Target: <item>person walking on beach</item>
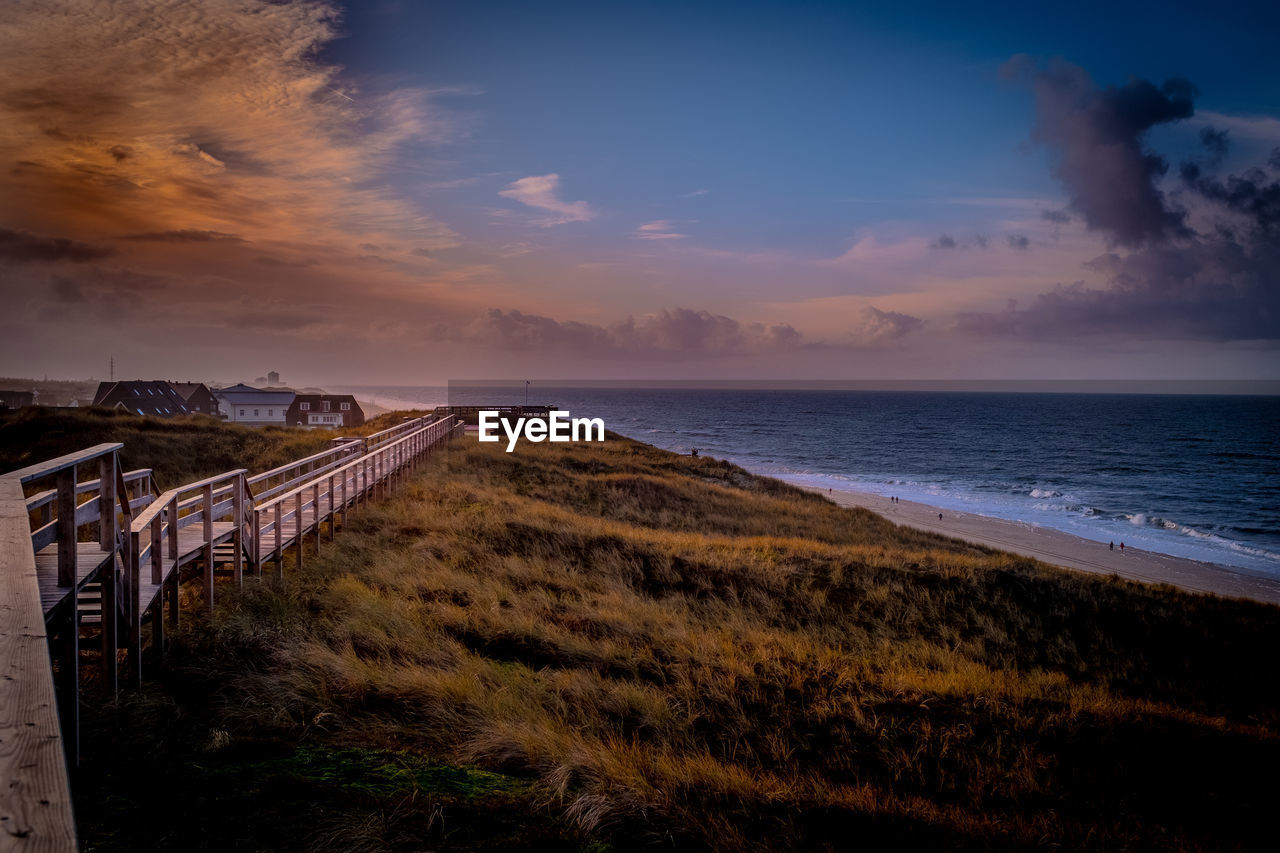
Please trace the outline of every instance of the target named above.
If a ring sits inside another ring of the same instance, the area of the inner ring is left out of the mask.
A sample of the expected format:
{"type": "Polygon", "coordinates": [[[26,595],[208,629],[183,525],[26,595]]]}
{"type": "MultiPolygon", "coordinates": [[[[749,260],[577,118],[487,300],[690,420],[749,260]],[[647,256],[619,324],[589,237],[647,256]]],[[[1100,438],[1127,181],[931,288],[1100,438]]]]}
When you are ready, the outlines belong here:
{"type": "Polygon", "coordinates": [[[1122,541],[1120,544],[1120,549],[1122,553],[1124,552],[1125,548],[1125,543],[1122,541]]]}
{"type": "Polygon", "coordinates": [[[938,517],[940,521],[943,520],[943,514],[941,513],[940,512],[938,517]]]}
{"type": "Polygon", "coordinates": [[[1114,547],[1115,547],[1114,541],[1109,542],[1109,549],[1110,551],[1114,551],[1114,547]]]}

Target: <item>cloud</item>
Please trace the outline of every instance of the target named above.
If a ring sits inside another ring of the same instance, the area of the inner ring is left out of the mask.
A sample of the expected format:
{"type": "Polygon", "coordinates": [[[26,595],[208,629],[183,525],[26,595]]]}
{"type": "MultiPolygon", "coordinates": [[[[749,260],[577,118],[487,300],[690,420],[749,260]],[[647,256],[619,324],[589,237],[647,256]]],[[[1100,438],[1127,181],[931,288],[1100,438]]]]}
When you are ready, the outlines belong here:
{"type": "Polygon", "coordinates": [[[1064,224],[1071,221],[1071,215],[1065,210],[1046,210],[1041,213],[1041,218],[1046,221],[1052,222],[1056,224],[1064,224]]]}
{"type": "Polygon", "coordinates": [[[809,340],[788,323],[768,324],[746,322],[710,312],[680,308],[666,309],[639,319],[631,317],[608,326],[572,321],[561,321],[542,316],[493,308],[460,331],[437,330],[465,341],[514,350],[532,350],[569,353],[588,357],[662,359],[695,356],[743,356],[782,353],[795,350],[856,349],[879,346],[902,337],[924,325],[919,318],[895,312],[884,312],[868,306],[852,316],[845,332],[830,340],[809,340]]]}
{"type": "Polygon", "coordinates": [[[448,125],[431,103],[431,92],[403,89],[374,95],[338,83],[339,69],[315,58],[336,33],[337,10],[325,2],[244,3],[239,0],[16,0],[6,4],[0,51],[0,160],[25,164],[0,176],[0,218],[14,225],[35,211],[67,233],[145,234],[210,232],[244,234],[247,239],[356,243],[360,237],[411,240],[436,248],[457,243],[453,231],[400,196],[383,175],[405,142],[438,140],[448,125]]]}
{"type": "Polygon", "coordinates": [[[689,198],[696,197],[708,194],[710,190],[700,188],[684,194],[680,197],[685,198],[689,198]]]}
{"type": "Polygon", "coordinates": [[[1280,340],[1280,181],[1271,179],[1259,168],[1247,170],[1243,175],[1205,176],[1196,164],[1183,164],[1188,202],[1195,202],[1197,219],[1206,225],[1186,240],[1149,246],[1123,254],[1108,251],[1085,264],[1086,272],[1103,279],[1100,285],[1081,280],[1058,286],[1035,297],[1025,309],[1012,302],[999,313],[967,313],[956,316],[957,328],[971,334],[1059,339],[1102,334],[1126,336],[1131,339],[1280,340]]]}
{"type": "MultiPolygon", "coordinates": [[[[1271,178],[1260,168],[1253,168],[1240,175],[1231,175],[1224,178],[1203,175],[1201,167],[1194,163],[1184,163],[1181,172],[1183,179],[1187,186],[1205,199],[1216,204],[1222,209],[1241,216],[1248,227],[1257,231],[1256,238],[1265,239],[1280,228],[1280,181],[1271,178]]],[[[1272,155],[1273,159],[1280,156],[1279,150],[1272,155]]]]}
{"type": "Polygon", "coordinates": [[[1025,235],[1011,234],[1007,236],[1007,241],[1010,247],[1017,250],[1024,250],[1028,248],[1030,244],[1030,239],[1025,235]]]}
{"type": "Polygon", "coordinates": [[[1275,144],[1280,143],[1280,119],[1273,116],[1238,116],[1209,111],[1202,111],[1197,115],[1196,120],[1205,122],[1216,128],[1221,128],[1234,134],[1238,137],[1258,140],[1275,144]]]}
{"type": "Polygon", "coordinates": [[[935,248],[946,249],[954,249],[958,245],[955,239],[943,233],[933,245],[935,248]]]}
{"type": "Polygon", "coordinates": [[[120,239],[135,241],[144,241],[173,243],[196,242],[209,242],[240,243],[247,242],[241,237],[234,234],[211,230],[182,229],[126,235],[120,239]]]}
{"type": "Polygon", "coordinates": [[[560,321],[547,317],[497,309],[491,309],[460,333],[463,339],[509,349],[569,352],[600,357],[667,357],[681,355],[739,355],[783,351],[799,345],[801,335],[787,324],[764,325],[755,323],[742,323],[732,318],[704,311],[676,308],[637,320],[632,318],[607,326],[571,321],[560,321]]]}
{"type": "Polygon", "coordinates": [[[675,232],[672,223],[668,220],[655,220],[641,225],[633,232],[633,236],[639,239],[651,240],[674,239],[684,239],[687,235],[675,232]]]}
{"type": "Polygon", "coordinates": [[[1098,87],[1083,68],[1058,59],[1041,68],[1027,56],[1017,56],[1004,66],[1005,75],[1030,79],[1035,93],[1037,118],[1032,137],[1050,148],[1054,155],[1053,173],[1070,195],[1070,208],[1081,217],[1090,230],[1100,232],[1115,245],[1133,248],[1187,235],[1184,212],[1170,206],[1156,183],[1167,172],[1168,162],[1148,149],[1145,135],[1154,126],[1191,117],[1198,91],[1188,80],[1174,77],[1159,86],[1135,76],[1122,86],[1098,87]]]}
{"type": "Polygon", "coordinates": [[[112,248],[81,243],[65,238],[40,236],[22,231],[0,228],[0,260],[14,264],[37,263],[49,263],[61,261],[81,263],[106,257],[115,253],[112,248]]]}
{"type": "Polygon", "coordinates": [[[1220,164],[1228,152],[1229,146],[1228,130],[1218,130],[1211,126],[1201,128],[1201,142],[1209,157],[1210,164],[1215,165],[1220,164]]]}
{"type": "Polygon", "coordinates": [[[546,175],[525,177],[515,181],[499,193],[502,197],[510,198],[530,207],[546,211],[552,215],[533,220],[535,224],[546,227],[576,222],[585,222],[595,218],[596,214],[585,201],[565,202],[558,197],[560,178],[559,174],[551,173],[546,175]]]}
{"type": "MultiPolygon", "coordinates": [[[[957,329],[974,335],[1069,339],[1094,335],[1123,336],[1132,340],[1280,341],[1280,180],[1261,166],[1225,176],[1209,172],[1226,155],[1227,133],[1204,127],[1200,139],[1209,156],[1206,161],[1183,163],[1177,200],[1186,207],[1175,212],[1152,181],[1164,171],[1164,158],[1139,146],[1140,135],[1148,126],[1187,113],[1195,89],[1184,81],[1170,81],[1161,92],[1142,80],[1133,80],[1123,89],[1096,90],[1081,70],[1064,63],[1036,85],[1050,89],[1041,106],[1039,130],[1074,151],[1078,167],[1093,161],[1100,174],[1087,180],[1058,172],[1073,195],[1073,206],[1092,228],[1111,232],[1115,244],[1131,246],[1129,252],[1110,251],[1084,264],[1086,277],[1039,294],[1024,308],[1013,300],[1000,312],[965,312],[955,317],[957,329]],[[1059,104],[1065,90],[1073,94],[1071,104],[1059,104]],[[1101,186],[1104,177],[1115,183],[1109,190],[1101,186]],[[1112,140],[1107,151],[1100,150],[1105,139],[1112,140]]],[[[1280,172],[1280,162],[1268,167],[1280,172]]]]}
{"type": "Polygon", "coordinates": [[[844,337],[845,343],[860,347],[880,345],[903,337],[925,325],[922,319],[904,313],[889,311],[882,311],[872,306],[866,306],[860,314],[854,317],[849,330],[844,337]]]}

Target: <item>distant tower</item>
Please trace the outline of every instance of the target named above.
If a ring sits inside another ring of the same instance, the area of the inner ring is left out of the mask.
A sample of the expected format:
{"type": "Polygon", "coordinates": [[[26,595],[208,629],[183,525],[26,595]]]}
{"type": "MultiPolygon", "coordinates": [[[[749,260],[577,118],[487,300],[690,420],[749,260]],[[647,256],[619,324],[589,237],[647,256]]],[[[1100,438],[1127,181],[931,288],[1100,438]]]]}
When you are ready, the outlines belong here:
{"type": "Polygon", "coordinates": [[[274,371],[271,371],[267,373],[268,386],[280,386],[280,376],[278,372],[274,371]]]}

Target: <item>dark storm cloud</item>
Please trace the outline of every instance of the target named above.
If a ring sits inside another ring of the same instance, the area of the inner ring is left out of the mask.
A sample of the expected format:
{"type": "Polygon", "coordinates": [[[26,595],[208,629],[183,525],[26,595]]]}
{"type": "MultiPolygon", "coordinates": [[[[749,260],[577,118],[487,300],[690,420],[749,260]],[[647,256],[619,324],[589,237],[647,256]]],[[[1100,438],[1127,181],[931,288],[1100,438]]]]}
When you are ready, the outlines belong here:
{"type": "Polygon", "coordinates": [[[834,342],[808,341],[789,324],[745,323],[727,316],[683,308],[667,309],[640,319],[630,318],[608,326],[556,319],[510,310],[491,309],[460,332],[442,328],[436,331],[456,339],[519,350],[550,350],[591,357],[630,357],[667,358],[683,356],[734,356],[778,353],[803,348],[862,348],[887,343],[921,327],[921,319],[896,312],[884,312],[869,306],[851,320],[848,334],[834,342]]]}
{"type": "Polygon", "coordinates": [[[1031,79],[1035,91],[1037,117],[1033,137],[1051,149],[1055,156],[1053,172],[1070,195],[1070,208],[1082,218],[1089,229],[1103,233],[1113,244],[1132,248],[1187,235],[1184,212],[1171,207],[1156,183],[1167,172],[1168,162],[1148,149],[1144,138],[1152,127],[1192,116],[1198,89],[1184,78],[1171,78],[1159,87],[1144,79],[1132,78],[1122,86],[1098,87],[1084,69],[1058,59],[1040,68],[1028,57],[1018,56],[1004,66],[1005,75],[1031,79]]]}
{"type": "Polygon", "coordinates": [[[36,263],[47,263],[63,261],[81,263],[110,256],[115,252],[112,248],[73,241],[65,238],[41,236],[22,231],[0,228],[0,260],[15,264],[36,263]]]}
{"type": "Polygon", "coordinates": [[[1200,168],[1191,162],[1182,166],[1182,176],[1186,184],[1204,198],[1232,212],[1242,215],[1251,226],[1261,232],[1258,236],[1262,239],[1280,227],[1280,181],[1272,179],[1260,168],[1251,169],[1240,175],[1231,175],[1223,179],[1210,176],[1202,176],[1200,168]]]}
{"type": "Polygon", "coordinates": [[[470,340],[498,345],[513,349],[549,349],[602,356],[673,355],[681,354],[732,355],[780,351],[800,344],[800,334],[786,323],[769,326],[740,322],[732,318],[704,311],[676,308],[639,320],[633,318],[608,326],[555,319],[516,311],[490,310],[466,329],[463,336],[470,340]]]}
{"type": "Polygon", "coordinates": [[[1046,210],[1041,213],[1041,219],[1058,224],[1065,224],[1071,220],[1070,214],[1064,210],[1046,210]]]}
{"type": "Polygon", "coordinates": [[[944,234],[933,244],[935,248],[948,249],[953,249],[957,247],[957,243],[955,239],[948,235],[944,234]]]}
{"type": "Polygon", "coordinates": [[[1007,242],[1011,248],[1019,250],[1024,250],[1029,247],[1030,241],[1028,237],[1024,235],[1009,234],[1007,238],[1007,242]]]}
{"type": "Polygon", "coordinates": [[[1160,89],[1135,79],[1122,88],[1099,89],[1076,67],[1060,62],[1048,71],[1037,71],[1038,135],[1061,149],[1072,168],[1054,167],[1072,198],[1072,206],[1092,229],[1105,231],[1113,243],[1132,248],[1128,253],[1108,252],[1085,264],[1091,280],[1059,285],[1022,308],[1012,301],[1003,312],[961,314],[956,319],[958,329],[977,335],[1073,338],[1092,333],[1129,336],[1137,339],[1280,340],[1280,181],[1261,167],[1222,177],[1210,172],[1228,151],[1227,135],[1207,127],[1200,135],[1207,158],[1181,164],[1179,198],[1195,215],[1172,209],[1154,182],[1165,170],[1164,159],[1142,148],[1142,135],[1149,126],[1188,115],[1195,88],[1177,78],[1160,89]],[[1093,178],[1083,174],[1089,163],[1098,172],[1093,178]]]}
{"type": "Polygon", "coordinates": [[[1200,136],[1202,145],[1209,156],[1210,163],[1214,165],[1222,162],[1228,152],[1230,145],[1227,130],[1220,131],[1210,126],[1202,128],[1200,136]]]}
{"type": "Polygon", "coordinates": [[[1079,281],[1037,296],[1032,304],[1021,310],[1013,302],[1001,313],[966,313],[956,317],[959,330],[979,335],[1028,337],[1047,339],[1076,338],[1094,333],[1114,338],[1117,334],[1135,339],[1280,340],[1280,294],[1273,271],[1280,263],[1280,252],[1274,244],[1245,247],[1227,239],[1161,247],[1125,256],[1107,253],[1089,264],[1106,278],[1106,287],[1096,288],[1079,281]]]}
{"type": "Polygon", "coordinates": [[[1021,310],[1014,302],[1000,313],[970,313],[957,316],[958,329],[974,334],[1050,338],[1075,337],[1092,333],[1120,334],[1138,338],[1229,340],[1280,340],[1280,181],[1270,180],[1260,168],[1223,178],[1201,175],[1199,167],[1188,163],[1183,170],[1189,199],[1197,201],[1200,218],[1210,225],[1186,240],[1149,246],[1126,254],[1106,253],[1085,264],[1088,271],[1103,280],[1103,286],[1092,286],[1083,281],[1058,286],[1021,310]]]}
{"type": "Polygon", "coordinates": [[[134,241],[173,243],[220,242],[246,242],[243,238],[237,235],[213,230],[179,229],[126,235],[120,239],[134,241]]]}

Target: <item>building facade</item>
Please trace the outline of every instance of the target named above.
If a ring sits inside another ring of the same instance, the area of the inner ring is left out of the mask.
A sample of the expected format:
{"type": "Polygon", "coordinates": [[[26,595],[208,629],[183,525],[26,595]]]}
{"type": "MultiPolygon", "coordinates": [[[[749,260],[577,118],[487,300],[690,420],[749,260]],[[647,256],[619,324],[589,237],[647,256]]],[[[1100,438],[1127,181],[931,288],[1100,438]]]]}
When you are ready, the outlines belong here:
{"type": "Polygon", "coordinates": [[[353,395],[301,394],[296,396],[287,414],[287,421],[289,425],[310,427],[343,428],[363,425],[365,421],[364,413],[353,395]]]}
{"type": "Polygon", "coordinates": [[[296,395],[291,391],[265,390],[241,384],[225,388],[217,389],[212,392],[218,402],[220,413],[229,421],[253,426],[286,424],[286,414],[296,395]]]}

